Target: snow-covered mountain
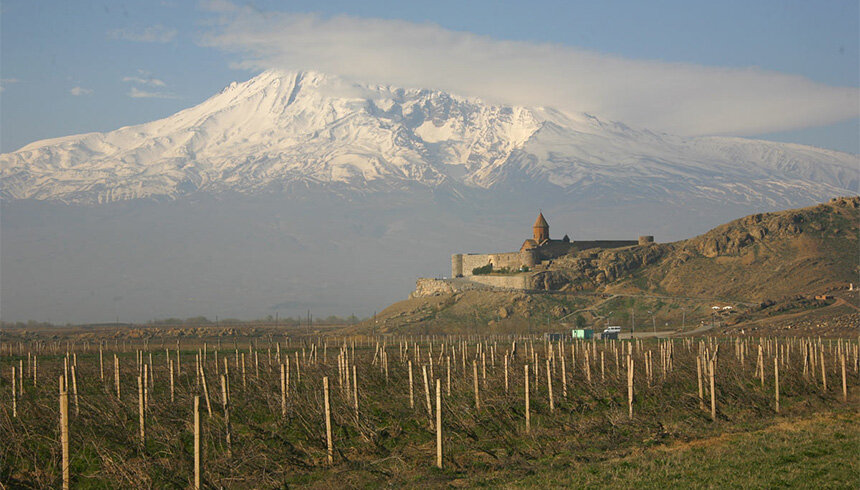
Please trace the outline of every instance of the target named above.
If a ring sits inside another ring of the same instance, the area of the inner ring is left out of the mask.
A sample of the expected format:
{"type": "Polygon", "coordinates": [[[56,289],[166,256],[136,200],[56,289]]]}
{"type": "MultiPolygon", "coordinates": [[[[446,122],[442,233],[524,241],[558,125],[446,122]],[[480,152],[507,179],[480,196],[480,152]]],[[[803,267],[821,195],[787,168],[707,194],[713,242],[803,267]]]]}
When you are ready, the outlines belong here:
{"type": "Polygon", "coordinates": [[[201,104],[161,120],[104,133],[91,133],[35,142],[14,152],[0,155],[0,197],[6,200],[29,199],[82,203],[107,202],[142,198],[175,198],[202,192],[287,192],[296,185],[337,188],[338,192],[357,193],[418,186],[433,190],[535,190],[562,195],[587,195],[681,203],[695,198],[725,202],[797,205],[858,191],[858,156],[799,145],[719,137],[685,138],[627,127],[583,114],[565,114],[552,109],[502,106],[436,91],[361,84],[312,72],[287,73],[268,71],[244,83],[234,83],[201,104]]]}

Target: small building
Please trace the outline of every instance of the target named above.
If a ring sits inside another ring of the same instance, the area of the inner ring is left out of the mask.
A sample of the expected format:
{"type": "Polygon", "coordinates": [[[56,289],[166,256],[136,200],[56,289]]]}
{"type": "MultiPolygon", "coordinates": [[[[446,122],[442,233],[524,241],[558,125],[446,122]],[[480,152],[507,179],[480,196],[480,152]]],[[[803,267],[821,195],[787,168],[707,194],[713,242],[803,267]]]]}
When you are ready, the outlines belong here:
{"type": "Polygon", "coordinates": [[[577,339],[593,339],[593,329],[573,329],[571,332],[572,338],[577,339]]]}
{"type": "Polygon", "coordinates": [[[828,295],[824,294],[826,295],[817,295],[815,296],[815,300],[821,301],[825,301],[833,299],[833,297],[832,295],[828,295]]]}

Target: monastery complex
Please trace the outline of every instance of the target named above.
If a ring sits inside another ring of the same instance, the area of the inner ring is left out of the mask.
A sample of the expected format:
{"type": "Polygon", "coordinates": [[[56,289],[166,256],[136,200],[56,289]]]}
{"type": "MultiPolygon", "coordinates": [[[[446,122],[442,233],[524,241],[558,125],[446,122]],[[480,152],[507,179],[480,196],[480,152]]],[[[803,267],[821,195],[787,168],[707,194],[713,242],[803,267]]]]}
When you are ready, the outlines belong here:
{"type": "Polygon", "coordinates": [[[451,260],[451,279],[436,279],[424,278],[418,279],[413,297],[471,289],[498,288],[516,290],[525,290],[532,289],[530,279],[537,273],[548,269],[554,259],[575,252],[592,249],[608,249],[650,244],[654,242],[653,236],[641,236],[636,240],[572,240],[567,234],[560,239],[551,239],[549,225],[543,214],[540,212],[532,228],[532,237],[525,240],[518,251],[480,254],[453,254],[451,260]]]}
{"type": "Polygon", "coordinates": [[[572,241],[567,234],[561,239],[551,239],[549,233],[549,225],[541,212],[533,225],[533,237],[525,240],[518,252],[514,252],[483,254],[452,254],[452,278],[474,276],[473,270],[492,264],[492,271],[526,272],[548,261],[573,252],[596,248],[616,248],[653,243],[653,236],[642,236],[637,240],[616,240],[572,241]]]}

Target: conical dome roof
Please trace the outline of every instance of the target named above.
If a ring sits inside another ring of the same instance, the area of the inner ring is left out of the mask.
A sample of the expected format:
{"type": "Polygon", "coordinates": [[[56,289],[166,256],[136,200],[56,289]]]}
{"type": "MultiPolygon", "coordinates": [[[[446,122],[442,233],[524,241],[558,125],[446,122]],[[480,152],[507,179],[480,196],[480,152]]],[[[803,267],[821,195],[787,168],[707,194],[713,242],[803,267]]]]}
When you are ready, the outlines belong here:
{"type": "Polygon", "coordinates": [[[536,221],[534,225],[535,228],[548,228],[549,226],[542,213],[543,212],[541,212],[536,220],[536,221]]]}

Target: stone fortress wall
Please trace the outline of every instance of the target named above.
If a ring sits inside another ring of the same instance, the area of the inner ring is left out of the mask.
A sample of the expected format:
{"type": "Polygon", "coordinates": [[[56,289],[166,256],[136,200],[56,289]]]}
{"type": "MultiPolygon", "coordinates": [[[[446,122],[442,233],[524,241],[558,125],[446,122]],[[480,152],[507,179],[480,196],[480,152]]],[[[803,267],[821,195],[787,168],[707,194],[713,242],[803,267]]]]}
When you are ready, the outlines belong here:
{"type": "Polygon", "coordinates": [[[476,282],[486,286],[489,286],[495,289],[500,289],[521,290],[528,289],[528,280],[531,275],[527,273],[511,275],[472,275],[467,278],[472,282],[476,282]]]}
{"type": "Polygon", "coordinates": [[[467,278],[442,279],[428,278],[419,278],[416,282],[416,288],[410,296],[412,298],[442,294],[447,294],[473,290],[504,290],[519,291],[527,289],[529,274],[521,274],[517,275],[493,276],[471,276],[467,278]]]}
{"type": "Polygon", "coordinates": [[[518,270],[523,267],[532,267],[536,265],[537,261],[534,253],[530,251],[525,251],[521,252],[496,253],[488,254],[456,254],[452,255],[452,277],[465,276],[472,276],[473,269],[491,264],[494,270],[507,268],[513,271],[518,270]]]}
{"type": "Polygon", "coordinates": [[[609,249],[614,248],[619,248],[638,245],[645,245],[649,243],[653,243],[653,237],[648,237],[643,236],[636,240],[603,240],[581,241],[575,241],[573,244],[577,251],[599,248],[609,249]]]}

